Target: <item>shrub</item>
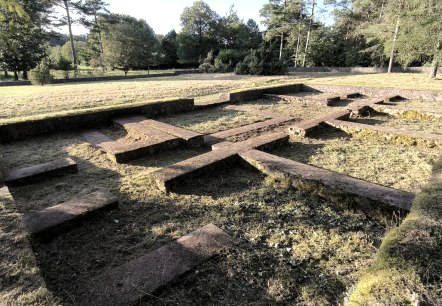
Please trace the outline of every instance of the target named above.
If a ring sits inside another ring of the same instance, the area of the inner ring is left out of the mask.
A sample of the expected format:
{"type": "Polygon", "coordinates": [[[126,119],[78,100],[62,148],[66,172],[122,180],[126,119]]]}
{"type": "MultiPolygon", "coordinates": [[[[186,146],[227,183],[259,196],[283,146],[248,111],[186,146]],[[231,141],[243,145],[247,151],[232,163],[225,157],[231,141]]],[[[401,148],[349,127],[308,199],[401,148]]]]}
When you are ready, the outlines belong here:
{"type": "Polygon", "coordinates": [[[204,59],[199,67],[200,71],[205,73],[226,72],[230,72],[234,71],[238,63],[243,60],[246,55],[243,51],[232,49],[227,49],[225,50],[221,50],[215,58],[214,56],[214,52],[210,51],[205,59],[204,59]]]}
{"type": "Polygon", "coordinates": [[[206,73],[211,72],[213,64],[214,58],[214,56],[213,51],[210,51],[205,59],[204,59],[199,67],[200,72],[206,73]]]}
{"type": "Polygon", "coordinates": [[[250,71],[249,67],[245,61],[241,61],[243,62],[238,63],[235,69],[235,74],[239,75],[243,75],[250,74],[249,70],[250,71]]]}
{"type": "Polygon", "coordinates": [[[44,58],[32,71],[31,69],[31,78],[32,82],[35,82],[36,84],[43,85],[47,84],[51,82],[53,78],[53,76],[51,73],[51,68],[50,61],[48,58],[44,58]]]}
{"type": "Polygon", "coordinates": [[[260,49],[256,50],[252,50],[249,55],[246,56],[243,61],[237,64],[235,71],[236,74],[266,75],[274,75],[283,74],[287,72],[288,65],[286,61],[279,59],[277,50],[274,45],[269,46],[263,44],[260,49]]]}

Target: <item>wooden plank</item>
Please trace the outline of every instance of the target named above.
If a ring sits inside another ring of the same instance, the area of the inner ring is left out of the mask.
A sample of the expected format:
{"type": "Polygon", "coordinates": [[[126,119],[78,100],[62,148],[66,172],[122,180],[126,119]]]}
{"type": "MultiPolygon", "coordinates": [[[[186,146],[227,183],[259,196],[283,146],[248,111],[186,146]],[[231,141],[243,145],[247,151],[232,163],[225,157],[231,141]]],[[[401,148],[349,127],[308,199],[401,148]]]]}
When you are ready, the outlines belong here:
{"type": "Polygon", "coordinates": [[[86,305],[106,305],[111,306],[132,305],[140,302],[144,296],[150,295],[155,291],[171,282],[215,255],[230,247],[233,242],[231,237],[219,228],[212,224],[209,224],[198,230],[176,240],[139,258],[133,260],[117,268],[111,268],[101,274],[101,275],[90,281],[88,287],[90,291],[87,300],[79,304],[86,305]]]}
{"type": "Polygon", "coordinates": [[[255,150],[240,152],[240,157],[253,166],[269,175],[275,175],[290,180],[295,187],[315,192],[322,196],[332,198],[337,195],[350,196],[356,198],[356,201],[366,201],[372,203],[385,205],[394,209],[399,209],[409,211],[415,196],[414,194],[374,184],[335,172],[300,163],[263,152],[255,150]]]}
{"type": "Polygon", "coordinates": [[[30,233],[36,235],[47,238],[57,235],[75,226],[81,221],[90,216],[107,209],[115,208],[118,204],[118,199],[109,192],[105,191],[100,191],[54,206],[39,211],[27,213],[24,216],[24,223],[30,233]]]}
{"type": "Polygon", "coordinates": [[[3,179],[5,184],[9,186],[16,186],[29,184],[43,180],[49,177],[54,177],[61,176],[65,174],[73,174],[78,172],[77,163],[69,157],[65,159],[59,160],[46,163],[23,168],[14,169],[7,171],[3,172],[3,179]]]}

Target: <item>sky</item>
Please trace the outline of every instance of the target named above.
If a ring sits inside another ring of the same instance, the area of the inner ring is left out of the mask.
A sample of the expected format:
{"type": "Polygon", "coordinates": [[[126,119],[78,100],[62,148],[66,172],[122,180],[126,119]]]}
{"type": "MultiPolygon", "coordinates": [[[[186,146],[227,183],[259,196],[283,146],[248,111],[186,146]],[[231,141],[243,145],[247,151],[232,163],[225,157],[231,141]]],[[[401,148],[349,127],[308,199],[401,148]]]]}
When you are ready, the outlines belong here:
{"type": "MultiPolygon", "coordinates": [[[[184,8],[192,5],[195,0],[106,0],[109,4],[108,8],[111,12],[130,15],[139,19],[144,19],[152,27],[156,34],[165,34],[174,29],[178,32],[181,28],[180,23],[180,16],[184,8]]],[[[265,3],[268,3],[268,0],[204,0],[209,6],[221,16],[225,16],[232,4],[238,13],[238,15],[246,21],[249,19],[254,19],[264,31],[264,27],[261,24],[261,20],[259,12],[265,3]]],[[[83,34],[87,33],[86,29],[80,26],[74,26],[74,35],[83,34]]],[[[64,28],[60,30],[66,34],[68,29],[64,28]]],[[[324,0],[319,0],[320,3],[324,0]]]]}

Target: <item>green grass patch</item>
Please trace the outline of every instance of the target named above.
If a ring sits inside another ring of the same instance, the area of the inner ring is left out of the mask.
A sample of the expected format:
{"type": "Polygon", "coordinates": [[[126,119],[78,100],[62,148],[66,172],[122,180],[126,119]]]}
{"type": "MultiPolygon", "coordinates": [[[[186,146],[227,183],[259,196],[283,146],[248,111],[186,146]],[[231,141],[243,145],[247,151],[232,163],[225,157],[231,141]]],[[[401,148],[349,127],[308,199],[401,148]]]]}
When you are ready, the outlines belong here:
{"type": "Polygon", "coordinates": [[[380,304],[395,305],[414,305],[418,304],[431,305],[442,305],[442,297],[440,293],[442,289],[442,254],[441,250],[442,240],[442,213],[440,200],[442,196],[442,161],[434,166],[432,182],[424,188],[414,201],[411,212],[400,226],[390,231],[384,239],[377,256],[377,260],[360,281],[351,296],[349,305],[376,305],[380,304]]]}

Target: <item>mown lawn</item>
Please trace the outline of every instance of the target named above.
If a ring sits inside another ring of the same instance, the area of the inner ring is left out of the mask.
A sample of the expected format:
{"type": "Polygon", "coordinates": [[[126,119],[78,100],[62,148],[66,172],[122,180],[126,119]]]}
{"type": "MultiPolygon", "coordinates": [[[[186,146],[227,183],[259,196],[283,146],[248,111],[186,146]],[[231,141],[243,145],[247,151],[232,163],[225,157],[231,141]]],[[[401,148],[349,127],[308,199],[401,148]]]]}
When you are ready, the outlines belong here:
{"type": "Polygon", "coordinates": [[[231,91],[237,89],[277,84],[292,83],[363,86],[386,87],[393,87],[399,89],[414,89],[442,91],[442,79],[429,81],[425,74],[395,74],[391,75],[381,74],[352,74],[313,73],[296,75],[255,77],[247,76],[236,76],[232,74],[197,74],[172,77],[136,80],[57,85],[18,87],[0,87],[0,94],[2,106],[0,110],[0,124],[13,121],[20,118],[66,111],[71,111],[96,107],[131,103],[155,101],[161,99],[178,97],[187,98],[196,98],[197,102],[216,98],[219,93],[231,91]]]}

